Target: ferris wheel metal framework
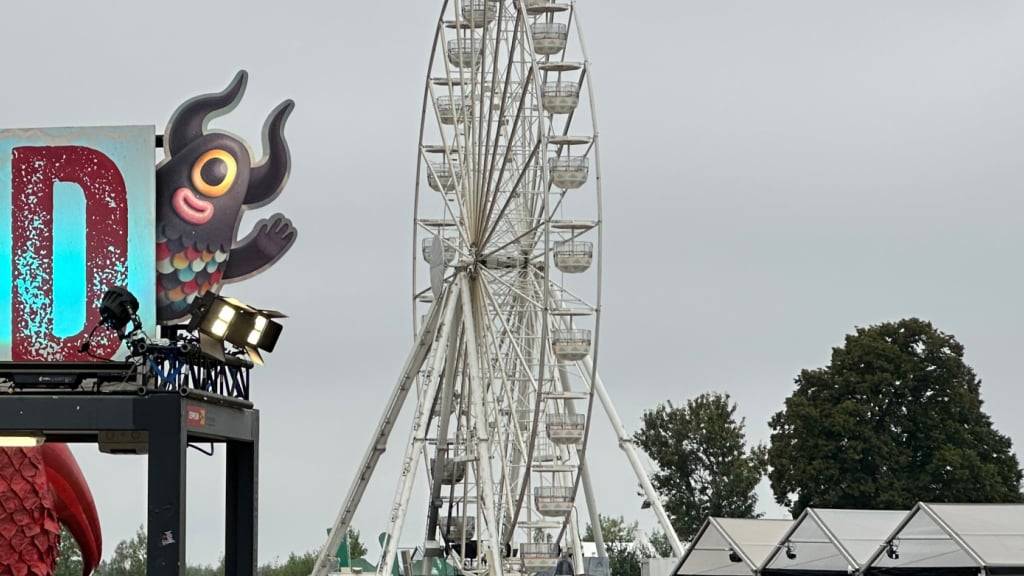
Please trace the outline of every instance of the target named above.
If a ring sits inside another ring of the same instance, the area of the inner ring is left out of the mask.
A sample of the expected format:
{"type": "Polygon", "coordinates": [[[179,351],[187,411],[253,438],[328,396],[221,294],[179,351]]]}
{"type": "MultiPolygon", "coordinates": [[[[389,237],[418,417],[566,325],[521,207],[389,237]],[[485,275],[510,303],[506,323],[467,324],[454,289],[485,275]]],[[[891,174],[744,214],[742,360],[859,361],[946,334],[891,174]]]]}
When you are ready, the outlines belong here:
{"type": "Polygon", "coordinates": [[[596,369],[601,306],[601,193],[600,151],[590,62],[587,58],[576,4],[545,0],[444,0],[437,24],[424,91],[418,151],[413,249],[413,317],[417,337],[312,574],[326,576],[411,390],[416,391],[414,418],[404,454],[378,575],[391,575],[419,467],[423,467],[429,489],[423,548],[425,559],[447,556],[460,573],[495,576],[550,570],[561,557],[572,558],[575,574],[584,574],[576,501],[582,488],[599,556],[606,556],[586,455],[595,398],[601,403],[646,497],[677,556],[683,550],[596,369]]]}

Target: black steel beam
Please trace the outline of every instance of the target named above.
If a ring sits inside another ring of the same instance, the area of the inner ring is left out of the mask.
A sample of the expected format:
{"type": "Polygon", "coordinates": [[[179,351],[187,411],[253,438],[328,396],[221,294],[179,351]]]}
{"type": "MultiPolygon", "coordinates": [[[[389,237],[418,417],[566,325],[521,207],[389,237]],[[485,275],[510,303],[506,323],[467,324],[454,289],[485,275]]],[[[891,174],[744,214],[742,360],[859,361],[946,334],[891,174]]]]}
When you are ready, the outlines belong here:
{"type": "Polygon", "coordinates": [[[255,440],[258,424],[258,412],[252,409],[219,404],[199,398],[183,398],[176,393],[142,395],[87,395],[77,394],[55,395],[15,394],[0,397],[0,432],[24,431],[41,432],[57,440],[94,442],[99,431],[149,431],[152,427],[151,419],[156,412],[173,411],[177,414],[190,409],[194,418],[187,422],[188,437],[197,441],[255,440]]]}
{"type": "Polygon", "coordinates": [[[178,576],[184,573],[186,565],[186,466],[187,432],[185,422],[186,414],[181,401],[171,396],[153,398],[161,401],[142,404],[138,414],[147,421],[149,437],[148,475],[148,511],[147,576],[178,576]]]}
{"type": "Polygon", "coordinates": [[[256,554],[258,537],[257,531],[258,501],[258,442],[243,442],[229,441],[227,447],[226,517],[225,522],[225,574],[245,576],[255,576],[257,567],[257,558],[256,554]]]}

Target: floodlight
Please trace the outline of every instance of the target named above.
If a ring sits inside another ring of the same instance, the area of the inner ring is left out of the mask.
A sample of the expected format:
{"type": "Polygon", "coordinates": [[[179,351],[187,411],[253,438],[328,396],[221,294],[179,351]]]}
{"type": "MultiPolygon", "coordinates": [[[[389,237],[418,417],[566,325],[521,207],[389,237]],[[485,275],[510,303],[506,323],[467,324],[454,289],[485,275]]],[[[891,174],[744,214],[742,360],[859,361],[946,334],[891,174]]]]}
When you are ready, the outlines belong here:
{"type": "Polygon", "coordinates": [[[730,561],[734,563],[738,563],[742,561],[741,557],[737,554],[735,550],[731,549],[730,548],[728,557],[730,561]]]}
{"type": "Polygon", "coordinates": [[[137,321],[137,315],[139,308],[139,303],[137,299],[127,288],[118,286],[108,289],[102,297],[100,309],[101,323],[115,330],[120,335],[124,335],[124,330],[130,322],[137,321]]]}
{"type": "Polygon", "coordinates": [[[41,446],[44,442],[45,438],[41,436],[21,435],[17,436],[0,436],[0,448],[29,448],[41,446]]]}
{"type": "Polygon", "coordinates": [[[785,547],[785,553],[788,560],[794,560],[798,557],[795,550],[791,543],[787,543],[785,547]]]}
{"type": "Polygon", "coordinates": [[[898,541],[895,540],[887,544],[886,553],[887,557],[893,560],[899,560],[900,556],[898,549],[899,547],[898,541]]]}
{"type": "Polygon", "coordinates": [[[209,356],[222,360],[224,356],[223,346],[225,342],[244,349],[252,361],[257,364],[263,363],[260,351],[273,352],[283,327],[272,319],[284,316],[276,311],[255,308],[232,298],[224,297],[209,292],[193,303],[189,330],[199,330],[201,349],[209,356]]]}

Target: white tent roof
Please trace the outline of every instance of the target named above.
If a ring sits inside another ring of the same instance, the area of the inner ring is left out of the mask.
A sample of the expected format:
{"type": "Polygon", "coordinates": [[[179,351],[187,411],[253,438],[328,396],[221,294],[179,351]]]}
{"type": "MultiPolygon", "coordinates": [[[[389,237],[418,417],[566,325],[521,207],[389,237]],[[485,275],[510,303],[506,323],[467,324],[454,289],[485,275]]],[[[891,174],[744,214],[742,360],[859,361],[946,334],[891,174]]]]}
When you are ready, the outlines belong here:
{"type": "Polygon", "coordinates": [[[981,567],[989,568],[1008,567],[1024,567],[1024,504],[921,504],[917,505],[875,554],[871,564],[871,568],[894,569],[981,567]]]}
{"type": "Polygon", "coordinates": [[[906,511],[830,509],[808,508],[802,513],[774,552],[768,556],[762,570],[783,572],[804,571],[845,573],[857,571],[867,563],[878,548],[906,516],[906,511]]]}
{"type": "Polygon", "coordinates": [[[776,520],[709,518],[704,524],[691,545],[685,552],[676,569],[675,573],[680,576],[712,575],[717,576],[748,576],[756,573],[764,560],[793,523],[791,520],[776,520]]]}

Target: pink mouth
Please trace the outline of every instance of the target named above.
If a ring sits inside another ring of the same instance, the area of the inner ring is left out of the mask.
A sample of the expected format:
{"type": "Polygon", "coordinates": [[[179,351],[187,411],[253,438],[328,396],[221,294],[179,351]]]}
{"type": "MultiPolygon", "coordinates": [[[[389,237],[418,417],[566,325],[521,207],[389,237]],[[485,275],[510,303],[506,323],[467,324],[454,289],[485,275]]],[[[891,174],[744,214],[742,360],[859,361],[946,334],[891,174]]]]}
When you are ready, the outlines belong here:
{"type": "Polygon", "coordinates": [[[191,224],[198,225],[204,224],[211,219],[214,213],[214,206],[210,203],[199,198],[189,189],[185,187],[181,187],[176,190],[172,199],[172,205],[175,211],[182,219],[191,224]]]}

